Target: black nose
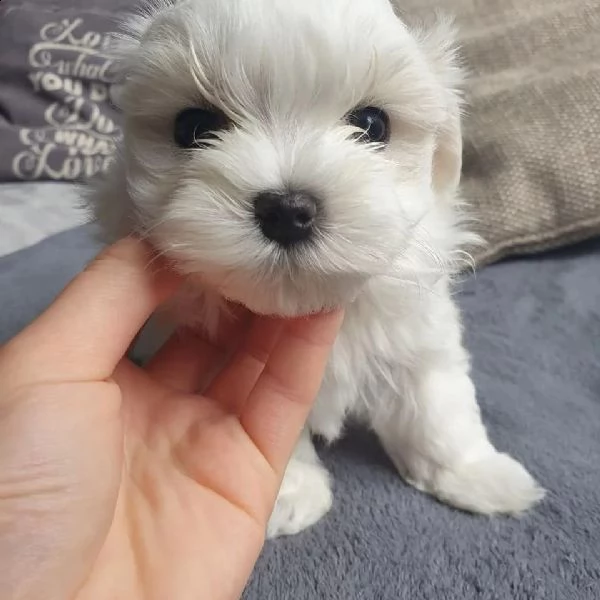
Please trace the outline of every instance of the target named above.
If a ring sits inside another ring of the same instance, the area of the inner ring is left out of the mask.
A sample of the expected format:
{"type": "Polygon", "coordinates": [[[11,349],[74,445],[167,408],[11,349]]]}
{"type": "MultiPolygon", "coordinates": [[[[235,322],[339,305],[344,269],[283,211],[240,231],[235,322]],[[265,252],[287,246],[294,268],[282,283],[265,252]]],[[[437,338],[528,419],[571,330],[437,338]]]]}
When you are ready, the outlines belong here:
{"type": "Polygon", "coordinates": [[[318,203],[315,197],[305,192],[291,191],[289,192],[264,192],[257,195],[255,199],[255,216],[265,237],[285,247],[307,240],[312,236],[318,212],[318,203]]]}

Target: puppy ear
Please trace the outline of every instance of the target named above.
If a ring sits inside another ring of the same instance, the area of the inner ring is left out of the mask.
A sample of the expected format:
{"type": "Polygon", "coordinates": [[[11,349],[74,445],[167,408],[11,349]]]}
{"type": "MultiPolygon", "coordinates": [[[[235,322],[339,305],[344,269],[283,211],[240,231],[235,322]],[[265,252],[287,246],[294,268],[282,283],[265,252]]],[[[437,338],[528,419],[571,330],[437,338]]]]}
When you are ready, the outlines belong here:
{"type": "Polygon", "coordinates": [[[445,108],[445,118],[439,126],[436,139],[436,147],[434,153],[432,174],[434,191],[443,196],[454,194],[460,181],[462,165],[462,152],[463,148],[461,123],[462,107],[461,89],[464,79],[464,73],[459,63],[456,42],[456,30],[451,19],[438,15],[434,25],[418,28],[415,35],[440,85],[442,101],[445,108]]]}
{"type": "Polygon", "coordinates": [[[140,43],[150,24],[161,13],[175,5],[180,0],[146,0],[136,11],[131,13],[122,20],[118,29],[112,36],[108,51],[112,57],[115,64],[114,72],[116,76],[116,81],[112,87],[111,94],[113,103],[119,107],[122,87],[124,81],[136,60],[140,43]]]}

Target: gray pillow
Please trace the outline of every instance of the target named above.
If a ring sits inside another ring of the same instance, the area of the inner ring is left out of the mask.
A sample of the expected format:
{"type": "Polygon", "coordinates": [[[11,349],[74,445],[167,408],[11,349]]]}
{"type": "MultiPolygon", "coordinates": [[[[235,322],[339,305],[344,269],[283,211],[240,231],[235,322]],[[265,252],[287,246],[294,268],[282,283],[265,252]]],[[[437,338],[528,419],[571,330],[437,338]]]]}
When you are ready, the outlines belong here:
{"type": "Polygon", "coordinates": [[[134,0],[77,0],[43,1],[3,0],[0,6],[0,181],[23,180],[57,180],[68,181],[86,178],[104,170],[122,133],[118,123],[118,115],[110,100],[111,83],[114,78],[114,63],[105,52],[110,33],[116,29],[117,19],[138,3],[134,0]]]}

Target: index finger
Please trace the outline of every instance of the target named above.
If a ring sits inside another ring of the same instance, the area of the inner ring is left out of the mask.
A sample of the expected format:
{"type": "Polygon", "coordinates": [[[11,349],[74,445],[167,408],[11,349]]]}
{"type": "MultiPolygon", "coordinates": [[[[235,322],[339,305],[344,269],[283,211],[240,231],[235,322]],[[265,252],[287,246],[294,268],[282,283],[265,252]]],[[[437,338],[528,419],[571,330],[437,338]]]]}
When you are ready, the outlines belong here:
{"type": "Polygon", "coordinates": [[[179,282],[177,276],[152,265],[152,253],[147,245],[130,237],[110,247],[102,253],[65,289],[54,303],[33,323],[9,343],[5,349],[10,365],[4,365],[9,381],[28,384],[39,382],[103,380],[109,378],[139,331],[156,308],[176,291],[179,282]]]}
{"type": "Polygon", "coordinates": [[[279,340],[270,353],[263,370],[240,415],[240,421],[246,432],[280,478],[299,437],[321,385],[328,359],[343,320],[343,311],[296,320],[287,324],[279,340]]]}

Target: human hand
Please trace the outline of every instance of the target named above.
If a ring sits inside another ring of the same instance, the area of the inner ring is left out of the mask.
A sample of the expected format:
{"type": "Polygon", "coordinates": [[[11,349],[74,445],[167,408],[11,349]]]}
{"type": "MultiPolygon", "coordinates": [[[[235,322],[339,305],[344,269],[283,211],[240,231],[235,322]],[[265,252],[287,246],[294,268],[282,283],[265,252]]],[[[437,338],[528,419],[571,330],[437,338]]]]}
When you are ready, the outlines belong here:
{"type": "Polygon", "coordinates": [[[144,245],[129,238],[115,245],[94,261],[41,317],[0,350],[0,586],[4,600],[137,600],[233,599],[240,596],[262,548],[266,526],[287,463],[318,390],[332,344],[342,319],[341,312],[288,322],[263,318],[243,319],[220,334],[217,347],[188,333],[172,339],[143,370],[123,358],[132,340],[154,310],[178,290],[179,280],[165,271],[152,275],[147,268],[150,254],[144,245]],[[219,373],[202,396],[196,393],[202,375],[219,365],[231,339],[243,339],[226,368],[219,373]]]}

